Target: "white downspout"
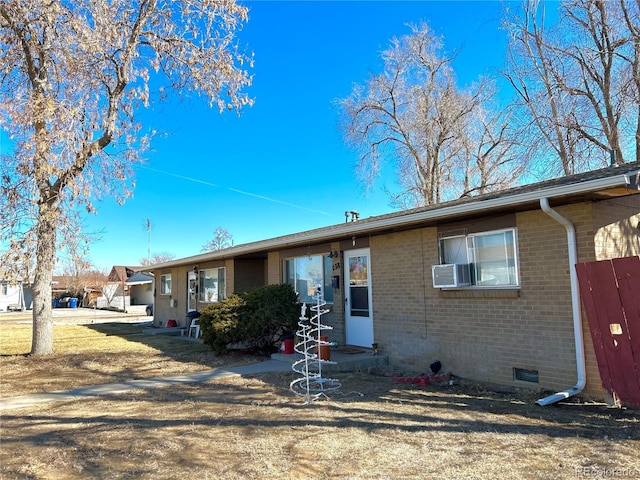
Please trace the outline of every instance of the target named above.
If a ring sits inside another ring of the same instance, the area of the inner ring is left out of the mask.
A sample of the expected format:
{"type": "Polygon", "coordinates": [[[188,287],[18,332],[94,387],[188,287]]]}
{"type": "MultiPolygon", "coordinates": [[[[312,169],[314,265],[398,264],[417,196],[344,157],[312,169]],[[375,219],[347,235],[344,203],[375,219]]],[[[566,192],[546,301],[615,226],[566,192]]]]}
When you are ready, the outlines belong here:
{"type": "Polygon", "coordinates": [[[566,390],[562,391],[536,401],[539,406],[545,406],[559,401],[580,393],[584,389],[586,382],[586,373],[584,347],[581,314],[580,297],[576,271],[575,266],[577,262],[577,249],[575,229],[572,223],[550,207],[549,203],[547,198],[541,198],[540,203],[541,209],[548,215],[564,226],[567,232],[571,290],[572,302],[574,335],[575,343],[577,371],[577,382],[575,386],[566,390]]]}

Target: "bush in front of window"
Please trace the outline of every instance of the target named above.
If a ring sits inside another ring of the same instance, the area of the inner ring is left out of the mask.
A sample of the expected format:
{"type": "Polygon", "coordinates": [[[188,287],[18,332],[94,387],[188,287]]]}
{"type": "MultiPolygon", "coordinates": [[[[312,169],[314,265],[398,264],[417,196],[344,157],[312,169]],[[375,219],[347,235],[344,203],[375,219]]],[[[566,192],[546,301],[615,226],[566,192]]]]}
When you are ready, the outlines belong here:
{"type": "Polygon", "coordinates": [[[265,353],[275,351],[282,336],[296,331],[298,319],[300,314],[300,305],[296,294],[292,286],[288,284],[264,286],[244,293],[231,295],[227,298],[208,306],[203,310],[199,321],[205,343],[209,344],[216,353],[224,353],[228,348],[229,344],[242,344],[246,349],[265,353]]]}
{"type": "Polygon", "coordinates": [[[242,336],[240,326],[241,311],[245,304],[244,299],[239,295],[233,294],[228,297],[216,303],[211,304],[202,310],[199,322],[204,343],[210,345],[212,349],[215,353],[224,353],[227,349],[227,344],[240,342],[242,336]]]}

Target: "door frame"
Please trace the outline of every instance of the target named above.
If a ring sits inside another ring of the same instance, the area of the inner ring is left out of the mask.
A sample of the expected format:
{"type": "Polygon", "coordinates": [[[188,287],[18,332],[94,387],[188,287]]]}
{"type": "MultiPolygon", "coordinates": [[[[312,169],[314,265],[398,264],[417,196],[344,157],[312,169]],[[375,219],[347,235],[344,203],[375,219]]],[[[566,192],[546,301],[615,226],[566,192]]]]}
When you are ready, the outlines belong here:
{"type": "Polygon", "coordinates": [[[370,248],[362,248],[347,250],[343,251],[344,265],[344,296],[345,334],[346,344],[370,348],[374,341],[373,307],[371,273],[371,257],[370,248]],[[350,264],[349,259],[355,257],[363,256],[367,258],[366,266],[367,294],[367,316],[350,314],[351,310],[352,301],[350,264]]]}
{"type": "Polygon", "coordinates": [[[198,273],[192,270],[188,270],[187,274],[186,291],[186,313],[197,309],[198,283],[198,273]],[[192,285],[192,281],[194,282],[192,285]]]}

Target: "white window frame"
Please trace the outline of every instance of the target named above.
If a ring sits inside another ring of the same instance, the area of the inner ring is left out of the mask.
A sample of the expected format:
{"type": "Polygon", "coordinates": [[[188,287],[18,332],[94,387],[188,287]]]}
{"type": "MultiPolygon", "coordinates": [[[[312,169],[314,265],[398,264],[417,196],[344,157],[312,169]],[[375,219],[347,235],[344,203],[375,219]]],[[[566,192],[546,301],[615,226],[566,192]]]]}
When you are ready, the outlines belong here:
{"type": "Polygon", "coordinates": [[[171,295],[172,282],[171,278],[171,274],[164,274],[160,276],[160,294],[163,295],[171,295]]]}
{"type": "Polygon", "coordinates": [[[299,296],[301,302],[311,303],[315,294],[318,283],[323,286],[324,300],[329,304],[334,303],[332,281],[332,258],[324,254],[316,254],[312,255],[284,258],[282,265],[282,272],[283,282],[291,285],[299,296]],[[316,258],[321,258],[322,268],[321,279],[319,282],[317,277],[313,280],[311,277],[301,278],[301,275],[304,276],[302,263],[316,258]],[[306,281],[307,291],[303,293],[299,291],[303,281],[306,281]]]}
{"type": "Polygon", "coordinates": [[[443,236],[439,240],[440,259],[442,264],[469,264],[471,272],[471,288],[520,288],[519,265],[519,255],[517,245],[517,228],[511,228],[488,231],[476,232],[464,235],[443,236]],[[505,268],[497,268],[508,278],[508,282],[496,283],[498,277],[479,279],[487,269],[481,269],[482,262],[477,261],[483,250],[477,245],[482,239],[501,234],[505,237],[511,234],[511,243],[507,241],[502,243],[505,255],[493,262],[505,261],[505,268]],[[455,245],[456,252],[447,251],[445,244],[455,245]]]}
{"type": "Polygon", "coordinates": [[[203,303],[214,303],[226,298],[226,271],[225,267],[215,267],[211,268],[198,270],[198,302],[203,303]],[[205,279],[214,279],[215,285],[215,289],[208,288],[205,284],[205,279]]]}

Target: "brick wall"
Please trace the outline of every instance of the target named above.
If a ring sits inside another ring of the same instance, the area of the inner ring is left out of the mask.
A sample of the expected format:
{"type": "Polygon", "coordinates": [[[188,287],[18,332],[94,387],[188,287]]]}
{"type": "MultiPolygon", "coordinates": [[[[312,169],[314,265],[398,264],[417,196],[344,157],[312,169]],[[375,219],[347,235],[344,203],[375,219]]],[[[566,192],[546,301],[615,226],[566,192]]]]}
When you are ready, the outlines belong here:
{"type": "MultiPolygon", "coordinates": [[[[185,321],[185,314],[180,312],[186,312],[185,308],[186,294],[186,279],[181,279],[181,272],[185,272],[185,268],[172,268],[154,271],[155,281],[156,295],[154,299],[154,323],[156,326],[165,327],[168,320],[173,319],[180,325],[184,326],[185,321]],[[170,274],[172,283],[171,290],[171,295],[161,295],[160,282],[160,276],[170,274]],[[173,308],[170,301],[176,299],[178,304],[173,308]]],[[[186,277],[186,273],[182,276],[186,277]]]]}
{"type": "MultiPolygon", "coordinates": [[[[154,299],[154,324],[157,326],[165,327],[168,320],[172,319],[176,320],[178,326],[187,327],[186,313],[188,308],[187,289],[187,280],[188,274],[193,268],[194,264],[190,264],[171,268],[153,271],[156,279],[156,295],[154,299]],[[160,295],[160,276],[171,273],[172,281],[171,295],[160,295]],[[171,300],[177,300],[176,307],[171,307],[171,300]]],[[[233,293],[234,277],[234,264],[232,259],[225,261],[216,261],[198,264],[198,269],[203,270],[209,268],[214,268],[225,267],[226,295],[233,293]]],[[[207,302],[194,301],[191,306],[200,311],[207,306],[207,302]]]]}
{"type": "MultiPolygon", "coordinates": [[[[334,302],[329,307],[329,313],[323,317],[323,324],[330,325],[333,329],[329,335],[330,340],[344,346],[346,337],[345,320],[344,289],[344,279],[342,276],[342,266],[343,258],[340,254],[338,257],[332,259],[332,263],[333,267],[332,276],[337,277],[339,284],[339,288],[334,288],[333,293],[334,302]]],[[[331,244],[331,251],[335,251],[339,252],[341,247],[339,242],[335,242],[331,244]]]]}
{"type": "Polygon", "coordinates": [[[374,339],[382,350],[395,363],[421,370],[433,360],[429,353],[436,348],[430,347],[431,338],[427,331],[427,299],[425,295],[425,285],[430,276],[423,261],[427,250],[433,244],[437,249],[435,229],[419,229],[370,238],[371,264],[371,283],[373,303],[374,339]]]}
{"type": "MultiPolygon", "coordinates": [[[[535,349],[535,354],[529,355],[522,351],[516,360],[522,362],[530,362],[532,368],[539,371],[541,387],[560,390],[572,387],[577,382],[577,372],[570,276],[571,267],[569,263],[567,233],[565,227],[541,211],[537,210],[518,214],[518,234],[522,249],[520,256],[521,266],[521,299],[526,311],[522,319],[527,325],[526,331],[535,339],[531,347],[535,349]]],[[[576,230],[576,240],[579,252],[582,252],[592,236],[589,228],[590,204],[579,204],[554,209],[560,214],[572,222],[576,230]]]]}
{"type": "Polygon", "coordinates": [[[640,255],[640,194],[626,197],[616,198],[596,203],[593,207],[594,215],[594,225],[595,259],[599,260],[629,256],[640,255]]]}
{"type": "Polygon", "coordinates": [[[234,276],[229,279],[229,283],[227,289],[227,294],[232,293],[231,289],[233,289],[233,293],[240,293],[258,287],[263,286],[265,281],[265,261],[262,259],[237,259],[234,261],[225,262],[231,266],[227,267],[227,273],[234,272],[234,276]]]}
{"type": "Polygon", "coordinates": [[[280,257],[280,252],[269,252],[268,257],[267,264],[267,284],[271,285],[274,284],[278,284],[282,283],[282,269],[280,257]]]}
{"type": "MultiPolygon", "coordinates": [[[[459,376],[484,381],[557,390],[573,386],[577,380],[567,236],[565,228],[540,210],[517,213],[516,218],[519,257],[520,289],[502,290],[440,290],[432,287],[431,265],[438,263],[437,228],[425,228],[373,237],[371,243],[372,279],[375,339],[396,366],[418,372],[428,371],[430,362],[440,360],[446,369],[459,376]],[[513,368],[539,371],[539,385],[518,381],[513,378],[513,368]]],[[[580,262],[595,259],[594,203],[583,203],[556,208],[575,225],[580,262]]],[[[602,390],[586,323],[584,329],[588,378],[586,395],[602,397],[602,390]]],[[[598,208],[610,211],[609,206],[596,204],[598,208]]],[[[603,221],[608,214],[599,212],[603,221]]]]}
{"type": "MultiPolygon", "coordinates": [[[[426,372],[433,361],[440,360],[446,370],[466,378],[511,385],[560,390],[573,386],[577,382],[566,228],[539,210],[518,213],[503,220],[516,225],[519,264],[520,288],[500,290],[457,289],[445,290],[432,288],[431,266],[438,263],[438,228],[428,227],[362,238],[358,248],[369,246],[371,250],[371,281],[373,296],[374,339],[389,356],[391,363],[407,371],[426,372]],[[539,385],[513,380],[513,367],[539,371],[539,385]]],[[[575,225],[579,263],[640,254],[640,195],[588,203],[581,203],[555,208],[575,225]]],[[[254,284],[261,275],[267,284],[282,283],[282,258],[352,249],[352,240],[278,252],[269,252],[266,265],[246,265],[236,270],[232,260],[227,260],[227,294],[231,293],[240,274],[254,284]]],[[[159,296],[159,271],[155,272],[157,293],[155,300],[156,320],[165,324],[168,318],[183,319],[186,299],[186,267],[172,268],[172,296],[159,296]],[[169,307],[170,298],[178,299],[178,308],[169,307]]],[[[341,344],[345,342],[343,268],[341,256],[332,260],[341,286],[334,291],[335,302],[323,320],[334,328],[330,335],[331,340],[341,344]]],[[[583,329],[587,376],[586,396],[602,398],[602,390],[589,330],[585,317],[583,329]]],[[[199,267],[223,266],[219,263],[199,267]]]]}
{"type": "Polygon", "coordinates": [[[235,261],[231,259],[225,260],[223,265],[221,265],[225,267],[225,282],[226,282],[224,295],[228,296],[238,291],[237,282],[238,284],[238,273],[235,266],[235,261]]]}

